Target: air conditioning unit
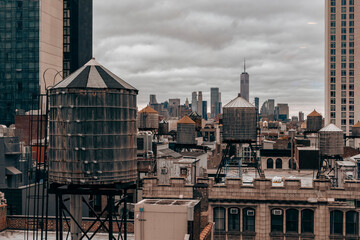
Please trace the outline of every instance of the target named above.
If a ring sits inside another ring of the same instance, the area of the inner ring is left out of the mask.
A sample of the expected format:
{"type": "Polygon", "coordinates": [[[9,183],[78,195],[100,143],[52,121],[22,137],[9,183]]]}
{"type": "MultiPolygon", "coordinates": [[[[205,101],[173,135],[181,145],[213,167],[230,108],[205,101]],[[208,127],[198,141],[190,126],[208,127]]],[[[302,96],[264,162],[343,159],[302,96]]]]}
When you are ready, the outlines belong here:
{"type": "Polygon", "coordinates": [[[234,215],[239,213],[239,209],[237,208],[230,208],[230,214],[234,214],[234,215]]]}
{"type": "Polygon", "coordinates": [[[255,211],[253,210],[247,210],[247,216],[254,216],[255,215],[255,211]]]}
{"type": "Polygon", "coordinates": [[[282,215],[282,210],[280,209],[274,209],[273,211],[272,209],[272,214],[275,215],[282,215]]]}

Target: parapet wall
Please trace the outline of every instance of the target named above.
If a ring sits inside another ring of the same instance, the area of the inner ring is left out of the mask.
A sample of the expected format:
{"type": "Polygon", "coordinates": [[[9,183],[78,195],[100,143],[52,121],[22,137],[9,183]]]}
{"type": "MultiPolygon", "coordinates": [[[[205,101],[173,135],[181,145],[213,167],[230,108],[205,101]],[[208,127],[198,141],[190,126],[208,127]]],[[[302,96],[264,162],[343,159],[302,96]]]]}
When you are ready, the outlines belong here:
{"type": "MultiPolygon", "coordinates": [[[[320,202],[327,202],[331,203],[335,198],[344,199],[360,199],[360,181],[345,181],[343,188],[333,188],[329,179],[319,179],[313,180],[313,187],[301,187],[301,181],[298,179],[284,179],[284,186],[272,186],[271,179],[254,179],[253,185],[243,185],[241,178],[227,178],[223,184],[215,184],[214,179],[210,178],[198,178],[196,184],[204,184],[208,186],[208,197],[209,201],[214,201],[222,199],[240,199],[256,201],[286,201],[309,202],[313,203],[320,202]]],[[[143,194],[144,198],[193,198],[193,191],[194,185],[189,184],[185,184],[185,179],[181,178],[171,178],[170,184],[164,185],[158,184],[157,178],[144,178],[143,194]]]]}

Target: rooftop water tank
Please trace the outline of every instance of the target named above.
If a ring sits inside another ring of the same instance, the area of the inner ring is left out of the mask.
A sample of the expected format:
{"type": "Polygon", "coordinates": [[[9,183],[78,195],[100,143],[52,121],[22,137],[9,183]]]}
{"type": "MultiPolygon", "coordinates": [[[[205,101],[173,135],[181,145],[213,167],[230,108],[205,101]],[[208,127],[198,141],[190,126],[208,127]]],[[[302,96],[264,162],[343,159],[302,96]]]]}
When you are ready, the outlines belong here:
{"type": "Polygon", "coordinates": [[[177,122],[177,143],[180,144],[196,144],[195,137],[195,122],[192,120],[187,115],[177,122]]]}
{"type": "Polygon", "coordinates": [[[352,136],[356,137],[360,137],[360,123],[359,121],[354,125],[352,127],[352,136]]]}
{"type": "Polygon", "coordinates": [[[322,118],[323,118],[321,114],[320,114],[315,110],[308,115],[307,116],[307,131],[311,132],[315,132],[319,131],[322,127],[322,118]]]}
{"type": "Polygon", "coordinates": [[[343,136],[343,131],[339,128],[333,124],[330,124],[320,130],[319,129],[319,134],[320,142],[319,140],[320,148],[320,154],[323,156],[339,156],[343,154],[344,141],[343,136]]]}
{"type": "Polygon", "coordinates": [[[159,125],[159,116],[158,112],[149,106],[147,106],[139,112],[139,129],[142,130],[151,130],[158,129],[159,125]]]}
{"type": "Polygon", "coordinates": [[[139,91],[92,59],[89,62],[49,90],[50,101],[49,166],[49,180],[56,183],[65,184],[91,184],[96,185],[101,184],[130,183],[135,181],[137,176],[136,153],[136,119],[137,109],[136,98],[139,91]]]}
{"type": "Polygon", "coordinates": [[[223,107],[223,141],[225,142],[229,141],[242,142],[256,141],[257,135],[257,124],[256,107],[243,98],[238,96],[223,107]]]}

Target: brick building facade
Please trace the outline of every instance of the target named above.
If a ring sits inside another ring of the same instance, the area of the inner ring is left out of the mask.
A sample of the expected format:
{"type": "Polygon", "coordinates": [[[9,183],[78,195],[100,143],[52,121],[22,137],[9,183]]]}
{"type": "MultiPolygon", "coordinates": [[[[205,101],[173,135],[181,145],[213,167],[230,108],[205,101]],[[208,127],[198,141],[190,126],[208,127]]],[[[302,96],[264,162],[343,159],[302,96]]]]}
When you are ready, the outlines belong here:
{"type": "Polygon", "coordinates": [[[312,187],[302,187],[299,179],[286,179],[283,186],[272,186],[271,179],[255,179],[252,185],[243,185],[241,179],[226,179],[225,184],[215,184],[213,179],[198,179],[196,185],[186,185],[183,179],[172,179],[168,185],[159,185],[157,178],[146,178],[144,182],[143,194],[145,198],[170,198],[201,199],[203,203],[202,214],[203,219],[202,226],[206,227],[205,222],[214,222],[213,233],[214,239],[252,239],[257,240],[272,239],[292,239],[359,239],[360,185],[360,181],[346,181],[343,188],[333,188],[329,179],[314,179],[312,187]],[[206,190],[198,191],[198,185],[206,186],[206,190]]]}

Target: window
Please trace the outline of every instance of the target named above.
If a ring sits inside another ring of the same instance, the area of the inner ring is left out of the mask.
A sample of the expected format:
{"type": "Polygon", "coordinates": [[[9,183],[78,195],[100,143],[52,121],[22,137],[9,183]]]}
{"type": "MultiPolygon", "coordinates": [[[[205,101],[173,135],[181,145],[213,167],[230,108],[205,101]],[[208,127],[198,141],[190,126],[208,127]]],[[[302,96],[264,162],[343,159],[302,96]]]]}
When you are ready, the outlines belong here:
{"type": "Polygon", "coordinates": [[[341,54],[344,55],[346,54],[346,49],[341,49],[341,54]]]}
{"type": "Polygon", "coordinates": [[[240,231],[240,212],[239,208],[238,208],[233,207],[228,209],[228,231],[240,231]]]}
{"type": "Polygon", "coordinates": [[[341,68],[346,68],[346,63],[341,63],[341,68]]]}
{"type": "Polygon", "coordinates": [[[354,33],[354,28],[349,28],[349,33],[354,33]]]}
{"type": "Polygon", "coordinates": [[[336,15],[335,14],[331,14],[330,19],[332,20],[336,20],[336,15]]]}
{"type": "Polygon", "coordinates": [[[334,105],[330,105],[330,110],[332,111],[336,111],[336,106],[334,105]]]}
{"type": "Polygon", "coordinates": [[[330,39],[331,41],[335,41],[336,39],[336,35],[330,35],[330,39]]]}
{"type": "Polygon", "coordinates": [[[346,25],[346,21],[342,21],[341,24],[342,27],[345,27],[346,25]]]}
{"type": "Polygon", "coordinates": [[[346,5],[346,0],[341,0],[341,4],[344,5],[346,5]]]}
{"type": "Polygon", "coordinates": [[[336,116],[335,112],[331,112],[330,114],[331,118],[335,118],[336,116]]]}
{"type": "Polygon", "coordinates": [[[330,94],[331,97],[336,97],[335,91],[331,91],[330,94]]]}
{"type": "Polygon", "coordinates": [[[341,31],[341,33],[346,34],[346,28],[342,28],[341,31]]]}
{"type": "Polygon", "coordinates": [[[188,168],[180,168],[180,172],[181,176],[187,176],[187,172],[188,174],[187,169],[188,168]]]}
{"type": "Polygon", "coordinates": [[[358,235],[359,231],[359,213],[354,211],[350,211],[346,213],[346,234],[353,235],[358,235]]]}
{"type": "Polygon", "coordinates": [[[283,211],[280,209],[272,209],[271,212],[271,232],[283,232],[283,211]]]}
{"type": "Polygon", "coordinates": [[[277,158],[276,161],[276,169],[282,169],[282,160],[279,158],[277,158]]]}
{"type": "Polygon", "coordinates": [[[267,161],[267,169],[273,169],[273,159],[272,158],[268,158],[267,161]]]}
{"type": "Polygon", "coordinates": [[[346,91],[341,91],[341,97],[346,97],[346,91]]]}
{"type": "Polygon", "coordinates": [[[354,19],[354,14],[349,14],[349,19],[354,19]]]}
{"type": "Polygon", "coordinates": [[[306,210],[302,210],[301,215],[301,232],[304,233],[313,233],[314,221],[314,213],[313,211],[309,209],[304,209],[306,210]]]}
{"type": "Polygon", "coordinates": [[[342,7],[341,10],[342,13],[346,13],[346,9],[347,11],[346,7],[342,7]]]}
{"type": "Polygon", "coordinates": [[[215,207],[213,211],[214,213],[215,231],[225,231],[225,209],[222,207],[215,207]]]}
{"type": "Polygon", "coordinates": [[[346,90],[346,84],[341,84],[341,90],[346,90]]]}
{"type": "Polygon", "coordinates": [[[346,18],[346,14],[341,14],[341,19],[345,20],[346,18]]]}
{"type": "Polygon", "coordinates": [[[354,0],[349,0],[349,5],[354,5],[354,0]]]}
{"type": "Polygon", "coordinates": [[[349,21],[349,26],[354,26],[354,21],[349,21]]]}
{"type": "Polygon", "coordinates": [[[353,105],[349,105],[349,111],[354,111],[354,106],[353,105]]]}
{"type": "Polygon", "coordinates": [[[331,13],[335,13],[336,12],[336,8],[335,7],[331,7],[330,9],[331,13]]]}
{"type": "Polygon", "coordinates": [[[342,212],[338,210],[335,210],[330,212],[330,234],[338,234],[342,235],[343,233],[343,214],[342,212]]]}
{"type": "Polygon", "coordinates": [[[298,232],[298,210],[294,209],[290,209],[286,211],[286,232],[298,232]]]}
{"type": "Polygon", "coordinates": [[[331,84],[330,86],[330,90],[336,90],[336,85],[335,84],[331,84]]]}
{"type": "Polygon", "coordinates": [[[354,67],[354,63],[349,63],[349,68],[353,69],[354,67]]]}
{"type": "Polygon", "coordinates": [[[336,57],[335,56],[331,56],[330,59],[331,62],[335,62],[336,61],[336,57]]]}
{"type": "Polygon", "coordinates": [[[330,47],[332,48],[336,48],[336,43],[335,42],[331,42],[330,47]]]}
{"type": "Polygon", "coordinates": [[[336,50],[334,49],[330,49],[330,53],[331,55],[335,55],[336,54],[336,50]]]}
{"type": "Polygon", "coordinates": [[[330,79],[330,83],[336,83],[336,78],[335,77],[331,77],[330,79]]]}
{"type": "Polygon", "coordinates": [[[243,232],[249,231],[254,232],[255,232],[255,210],[251,208],[244,208],[243,211],[243,232]]]}
{"type": "Polygon", "coordinates": [[[341,105],[341,111],[346,111],[346,105],[341,105]]]}
{"type": "Polygon", "coordinates": [[[342,35],[341,38],[341,40],[345,41],[346,39],[346,35],[342,35]]]}
{"type": "Polygon", "coordinates": [[[331,27],[336,27],[336,22],[335,21],[331,21],[330,24],[331,27]]]}

